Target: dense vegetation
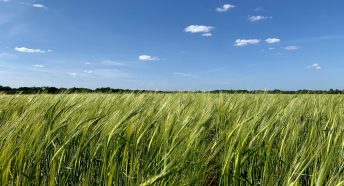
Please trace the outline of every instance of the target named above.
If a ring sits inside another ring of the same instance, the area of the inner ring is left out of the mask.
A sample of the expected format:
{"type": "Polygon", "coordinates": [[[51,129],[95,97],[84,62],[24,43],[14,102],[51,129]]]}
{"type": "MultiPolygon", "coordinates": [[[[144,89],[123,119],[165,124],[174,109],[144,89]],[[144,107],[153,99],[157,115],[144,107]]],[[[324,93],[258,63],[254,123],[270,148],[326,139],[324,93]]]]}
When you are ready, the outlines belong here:
{"type": "Polygon", "coordinates": [[[53,95],[42,94],[38,95],[0,95],[0,185],[173,185],[339,185],[344,185],[344,97],[340,95],[277,95],[261,94],[257,95],[243,94],[65,94],[53,95]]]}
{"type": "Polygon", "coordinates": [[[59,94],[63,93],[64,94],[87,93],[223,93],[236,94],[240,93],[249,94],[344,94],[344,90],[335,89],[325,90],[307,90],[307,89],[291,91],[289,90],[281,90],[277,89],[273,90],[220,90],[198,91],[170,91],[148,90],[140,90],[120,89],[116,89],[108,87],[99,88],[95,89],[83,88],[67,88],[45,87],[25,87],[13,88],[6,86],[0,86],[0,93],[5,94],[59,94]]]}

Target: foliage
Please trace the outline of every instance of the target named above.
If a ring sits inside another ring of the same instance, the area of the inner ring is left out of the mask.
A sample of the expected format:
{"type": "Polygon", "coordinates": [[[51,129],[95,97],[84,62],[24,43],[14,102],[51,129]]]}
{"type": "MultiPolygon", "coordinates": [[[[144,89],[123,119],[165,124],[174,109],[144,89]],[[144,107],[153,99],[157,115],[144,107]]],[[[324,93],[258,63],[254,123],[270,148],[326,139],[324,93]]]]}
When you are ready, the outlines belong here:
{"type": "Polygon", "coordinates": [[[148,90],[140,90],[120,89],[116,89],[108,87],[99,88],[95,89],[83,88],[67,88],[45,87],[25,87],[13,88],[6,86],[0,86],[0,93],[7,94],[62,94],[89,93],[134,93],[138,94],[143,93],[218,93],[239,94],[237,93],[244,94],[344,94],[344,90],[333,89],[327,90],[297,90],[293,91],[287,90],[277,90],[279,89],[271,90],[220,90],[198,91],[170,91],[148,90]]]}

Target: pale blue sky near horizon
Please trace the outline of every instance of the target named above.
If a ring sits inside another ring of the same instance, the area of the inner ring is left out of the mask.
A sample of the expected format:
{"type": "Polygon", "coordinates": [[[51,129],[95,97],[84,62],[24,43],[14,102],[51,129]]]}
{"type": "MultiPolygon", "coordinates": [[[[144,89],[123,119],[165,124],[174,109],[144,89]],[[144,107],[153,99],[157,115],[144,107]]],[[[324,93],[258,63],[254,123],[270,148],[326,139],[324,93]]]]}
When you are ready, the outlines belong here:
{"type": "Polygon", "coordinates": [[[323,0],[286,1],[278,0],[147,0],[102,0],[98,1],[64,0],[0,0],[0,85],[13,87],[30,86],[82,87],[93,88],[104,87],[137,89],[170,90],[256,89],[281,89],[285,90],[308,89],[344,89],[344,23],[344,1],[338,0],[327,1],[323,0]]]}

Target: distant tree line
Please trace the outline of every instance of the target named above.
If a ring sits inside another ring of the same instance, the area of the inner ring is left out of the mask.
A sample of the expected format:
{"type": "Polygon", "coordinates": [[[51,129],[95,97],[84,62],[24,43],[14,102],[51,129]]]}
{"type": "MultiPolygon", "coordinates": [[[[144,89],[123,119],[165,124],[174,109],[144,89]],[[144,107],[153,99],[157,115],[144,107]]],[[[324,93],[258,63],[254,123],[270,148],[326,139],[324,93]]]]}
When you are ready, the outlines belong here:
{"type": "Polygon", "coordinates": [[[276,90],[223,90],[201,91],[165,91],[143,90],[117,89],[111,88],[109,87],[93,89],[83,88],[67,88],[45,87],[27,87],[13,88],[6,86],[0,86],[0,93],[5,94],[64,94],[87,93],[224,93],[233,94],[237,93],[242,94],[344,94],[344,90],[333,89],[327,90],[298,90],[294,91],[282,90],[274,89],[276,90]]]}

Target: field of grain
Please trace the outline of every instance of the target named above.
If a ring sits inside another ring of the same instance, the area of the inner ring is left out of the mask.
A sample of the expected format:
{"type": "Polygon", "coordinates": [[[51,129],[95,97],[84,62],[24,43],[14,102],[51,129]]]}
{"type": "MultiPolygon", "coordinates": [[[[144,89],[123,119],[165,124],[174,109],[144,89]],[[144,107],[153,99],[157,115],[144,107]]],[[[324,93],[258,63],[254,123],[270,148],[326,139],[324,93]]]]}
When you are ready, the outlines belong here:
{"type": "Polygon", "coordinates": [[[194,94],[98,94],[22,95],[0,95],[0,185],[319,185],[339,186],[344,184],[344,95],[292,95],[194,94]]]}

